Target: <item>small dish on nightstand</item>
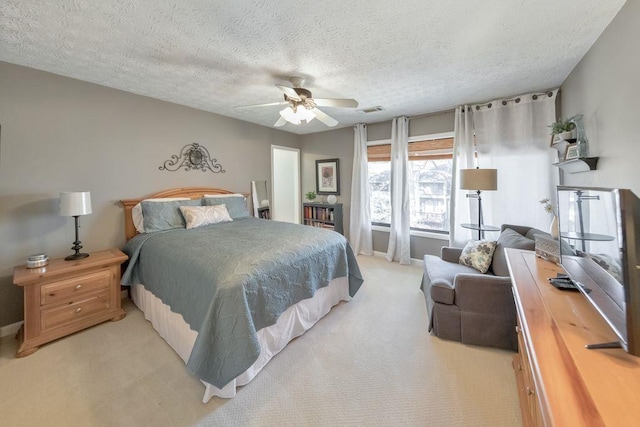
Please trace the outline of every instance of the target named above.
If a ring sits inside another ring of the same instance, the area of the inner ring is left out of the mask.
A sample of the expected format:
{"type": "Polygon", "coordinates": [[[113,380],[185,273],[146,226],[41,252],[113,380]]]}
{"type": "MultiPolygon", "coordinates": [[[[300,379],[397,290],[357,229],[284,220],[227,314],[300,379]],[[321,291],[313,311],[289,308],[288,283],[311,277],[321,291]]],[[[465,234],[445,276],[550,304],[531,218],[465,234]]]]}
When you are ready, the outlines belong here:
{"type": "Polygon", "coordinates": [[[28,258],[26,262],[26,267],[30,269],[43,267],[47,265],[48,265],[49,261],[48,255],[44,253],[40,253],[42,254],[38,254],[30,255],[28,258]]]}

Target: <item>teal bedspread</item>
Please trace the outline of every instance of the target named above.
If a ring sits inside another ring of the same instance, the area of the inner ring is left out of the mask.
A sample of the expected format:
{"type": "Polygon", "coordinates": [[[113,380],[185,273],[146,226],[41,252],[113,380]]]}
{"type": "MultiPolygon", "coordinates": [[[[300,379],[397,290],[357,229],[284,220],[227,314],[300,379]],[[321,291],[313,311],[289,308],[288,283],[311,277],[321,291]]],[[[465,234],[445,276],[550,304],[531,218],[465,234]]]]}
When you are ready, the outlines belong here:
{"type": "Polygon", "coordinates": [[[354,296],[363,281],[356,259],[346,239],[338,233],[313,227],[253,218],[244,218],[193,229],[176,229],[138,235],[129,241],[124,249],[131,259],[122,279],[122,285],[141,284],[182,317],[198,335],[187,365],[188,370],[198,377],[220,388],[248,369],[259,356],[260,350],[255,331],[274,324],[281,313],[297,302],[312,297],[317,289],[325,286],[335,278],[348,277],[350,295],[354,296]]]}

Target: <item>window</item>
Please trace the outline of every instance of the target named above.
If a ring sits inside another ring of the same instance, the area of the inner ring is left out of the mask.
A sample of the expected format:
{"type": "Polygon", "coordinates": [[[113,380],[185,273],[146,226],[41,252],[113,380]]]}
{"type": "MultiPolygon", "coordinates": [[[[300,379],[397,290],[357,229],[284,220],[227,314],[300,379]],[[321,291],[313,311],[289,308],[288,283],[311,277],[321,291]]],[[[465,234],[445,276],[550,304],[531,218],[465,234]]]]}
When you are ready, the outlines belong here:
{"type": "MultiPolygon", "coordinates": [[[[412,229],[417,230],[448,233],[449,227],[449,202],[451,191],[451,181],[453,138],[448,135],[446,137],[436,136],[428,136],[417,138],[411,138],[409,144],[409,167],[412,179],[412,184],[410,188],[410,224],[412,229]]],[[[378,144],[372,143],[368,148],[368,172],[369,176],[371,220],[374,225],[389,225],[391,220],[390,197],[391,176],[390,165],[390,153],[391,147],[389,143],[378,144]]]]}

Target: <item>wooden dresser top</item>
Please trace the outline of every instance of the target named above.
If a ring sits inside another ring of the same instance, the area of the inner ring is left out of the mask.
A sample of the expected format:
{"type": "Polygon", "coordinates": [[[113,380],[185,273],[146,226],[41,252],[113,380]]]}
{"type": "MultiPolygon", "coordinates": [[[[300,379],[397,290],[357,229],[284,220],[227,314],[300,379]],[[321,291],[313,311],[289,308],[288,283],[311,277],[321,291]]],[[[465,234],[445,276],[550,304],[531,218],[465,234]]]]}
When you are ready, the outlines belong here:
{"type": "Polygon", "coordinates": [[[127,260],[128,256],[118,249],[115,248],[97,252],[92,252],[89,257],[77,260],[70,261],[66,261],[62,258],[51,260],[46,267],[30,269],[25,266],[18,266],[14,268],[13,284],[23,286],[38,281],[44,278],[52,278],[64,276],[72,272],[76,272],[85,269],[97,268],[114,264],[120,264],[127,260]]]}
{"type": "Polygon", "coordinates": [[[533,252],[507,248],[507,258],[513,282],[515,300],[524,333],[525,343],[529,350],[534,380],[545,419],[553,425],[564,426],[608,425],[615,426],[640,425],[640,357],[633,356],[620,349],[589,350],[585,348],[586,344],[617,341],[617,337],[604,319],[581,293],[556,289],[546,280],[562,271],[560,267],[550,262],[537,258],[533,252]]]}

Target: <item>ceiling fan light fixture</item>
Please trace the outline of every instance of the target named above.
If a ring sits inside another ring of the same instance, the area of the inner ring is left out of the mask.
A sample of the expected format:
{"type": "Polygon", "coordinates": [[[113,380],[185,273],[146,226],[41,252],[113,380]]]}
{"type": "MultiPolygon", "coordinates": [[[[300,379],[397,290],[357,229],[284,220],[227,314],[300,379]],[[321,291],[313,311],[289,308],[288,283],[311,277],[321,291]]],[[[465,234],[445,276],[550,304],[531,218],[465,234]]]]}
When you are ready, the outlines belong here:
{"type": "Polygon", "coordinates": [[[297,125],[300,125],[303,120],[307,123],[311,121],[315,118],[315,114],[310,110],[304,107],[298,107],[294,110],[290,105],[284,109],[280,111],[281,117],[290,123],[297,125]]]}

